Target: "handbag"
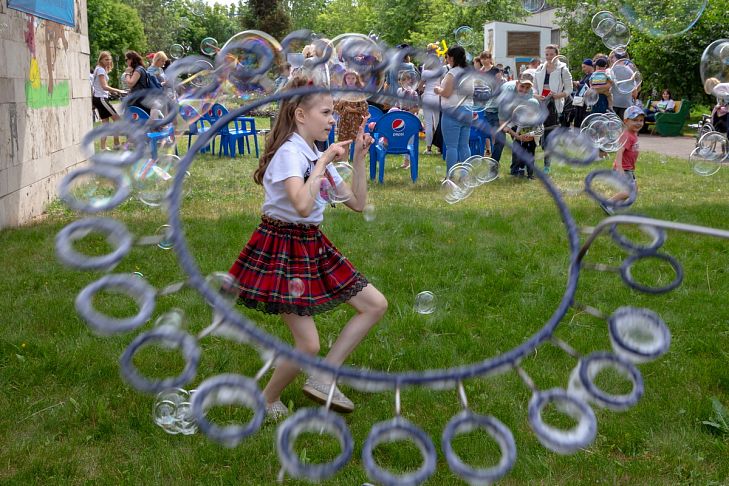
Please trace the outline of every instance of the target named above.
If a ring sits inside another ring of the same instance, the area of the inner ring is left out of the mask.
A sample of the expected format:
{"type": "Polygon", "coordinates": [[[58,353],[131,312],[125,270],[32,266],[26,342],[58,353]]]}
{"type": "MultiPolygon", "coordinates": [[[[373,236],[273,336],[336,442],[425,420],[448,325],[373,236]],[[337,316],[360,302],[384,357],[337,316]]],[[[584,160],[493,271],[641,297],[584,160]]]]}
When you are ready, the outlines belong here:
{"type": "Polygon", "coordinates": [[[581,96],[573,96],[572,105],[576,107],[580,107],[584,106],[584,98],[581,96]]]}

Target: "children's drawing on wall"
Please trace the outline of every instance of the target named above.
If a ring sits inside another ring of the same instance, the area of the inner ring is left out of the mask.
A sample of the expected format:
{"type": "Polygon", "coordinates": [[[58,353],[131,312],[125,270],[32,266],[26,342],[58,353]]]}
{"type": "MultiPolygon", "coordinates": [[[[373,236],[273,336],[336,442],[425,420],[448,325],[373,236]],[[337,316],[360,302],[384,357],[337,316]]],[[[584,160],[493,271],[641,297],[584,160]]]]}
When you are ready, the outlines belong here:
{"type": "Polygon", "coordinates": [[[68,80],[57,82],[53,81],[58,47],[62,44],[64,50],[68,50],[68,41],[65,35],[64,26],[55,22],[49,21],[38,22],[32,15],[28,15],[28,20],[25,35],[25,43],[31,53],[31,57],[27,79],[25,84],[26,102],[30,108],[60,107],[69,105],[70,99],[70,86],[68,80]],[[43,83],[36,53],[36,30],[45,30],[46,63],[48,83],[43,83]]]}

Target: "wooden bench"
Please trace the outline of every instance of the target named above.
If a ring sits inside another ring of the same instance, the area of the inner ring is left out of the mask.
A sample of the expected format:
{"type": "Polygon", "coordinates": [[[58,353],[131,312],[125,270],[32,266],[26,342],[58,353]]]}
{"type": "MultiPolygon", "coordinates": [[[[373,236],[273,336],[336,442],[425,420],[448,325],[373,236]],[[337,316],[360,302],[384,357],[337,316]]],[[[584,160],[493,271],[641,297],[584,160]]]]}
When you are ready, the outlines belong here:
{"type": "MultiPolygon", "coordinates": [[[[679,100],[675,102],[675,112],[656,113],[655,117],[656,121],[652,122],[646,121],[646,126],[650,127],[652,133],[657,133],[662,136],[680,136],[683,132],[683,127],[689,117],[691,103],[687,100],[679,100]]],[[[652,101],[650,104],[652,110],[656,110],[658,101],[652,101]]]]}

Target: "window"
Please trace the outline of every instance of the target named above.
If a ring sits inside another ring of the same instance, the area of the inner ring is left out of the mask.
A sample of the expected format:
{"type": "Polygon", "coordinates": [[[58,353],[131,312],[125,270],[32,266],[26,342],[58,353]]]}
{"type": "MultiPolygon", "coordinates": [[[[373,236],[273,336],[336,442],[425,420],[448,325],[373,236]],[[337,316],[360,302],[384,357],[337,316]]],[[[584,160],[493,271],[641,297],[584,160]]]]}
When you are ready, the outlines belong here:
{"type": "Polygon", "coordinates": [[[551,43],[556,45],[561,46],[561,30],[559,29],[552,29],[551,32],[551,43]]]}

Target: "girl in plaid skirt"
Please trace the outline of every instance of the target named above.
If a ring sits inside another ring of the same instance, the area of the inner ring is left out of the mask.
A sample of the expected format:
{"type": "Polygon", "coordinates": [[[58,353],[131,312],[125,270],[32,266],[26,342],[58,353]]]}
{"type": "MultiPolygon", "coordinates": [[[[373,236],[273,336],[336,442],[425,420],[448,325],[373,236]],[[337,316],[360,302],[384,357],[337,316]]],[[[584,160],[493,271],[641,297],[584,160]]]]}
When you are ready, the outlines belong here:
{"type": "MultiPolygon", "coordinates": [[[[346,188],[350,197],[344,204],[358,212],[363,210],[367,196],[365,157],[373,140],[364,130],[366,121],[364,117],[354,140],[341,141],[332,145],[324,152],[316,150],[315,141],[326,141],[334,124],[332,95],[326,93],[296,96],[281,101],[279,114],[268,137],[265,151],[254,174],[254,181],[264,187],[264,197],[262,221],[229,271],[239,284],[238,303],[263,312],[280,314],[292,333],[296,349],[315,356],[321,347],[313,316],[345,302],[357,311],[347,324],[325,358],[331,365],[340,366],[387,309],[387,300],[374,286],[370,284],[320,231],[325,203],[311,195],[319,194],[323,184],[331,183],[338,187],[342,180],[328,164],[348,156],[350,143],[355,143],[352,186],[346,188]]],[[[299,367],[293,362],[284,361],[278,364],[263,393],[267,401],[268,415],[275,419],[285,416],[289,412],[279,398],[283,390],[299,374],[299,367]]],[[[321,404],[326,402],[332,383],[332,378],[309,376],[303,389],[305,394],[321,404]]],[[[353,412],[354,404],[335,387],[331,409],[342,412],[353,412]]],[[[291,89],[311,85],[306,78],[293,78],[285,89],[291,89]]]]}

